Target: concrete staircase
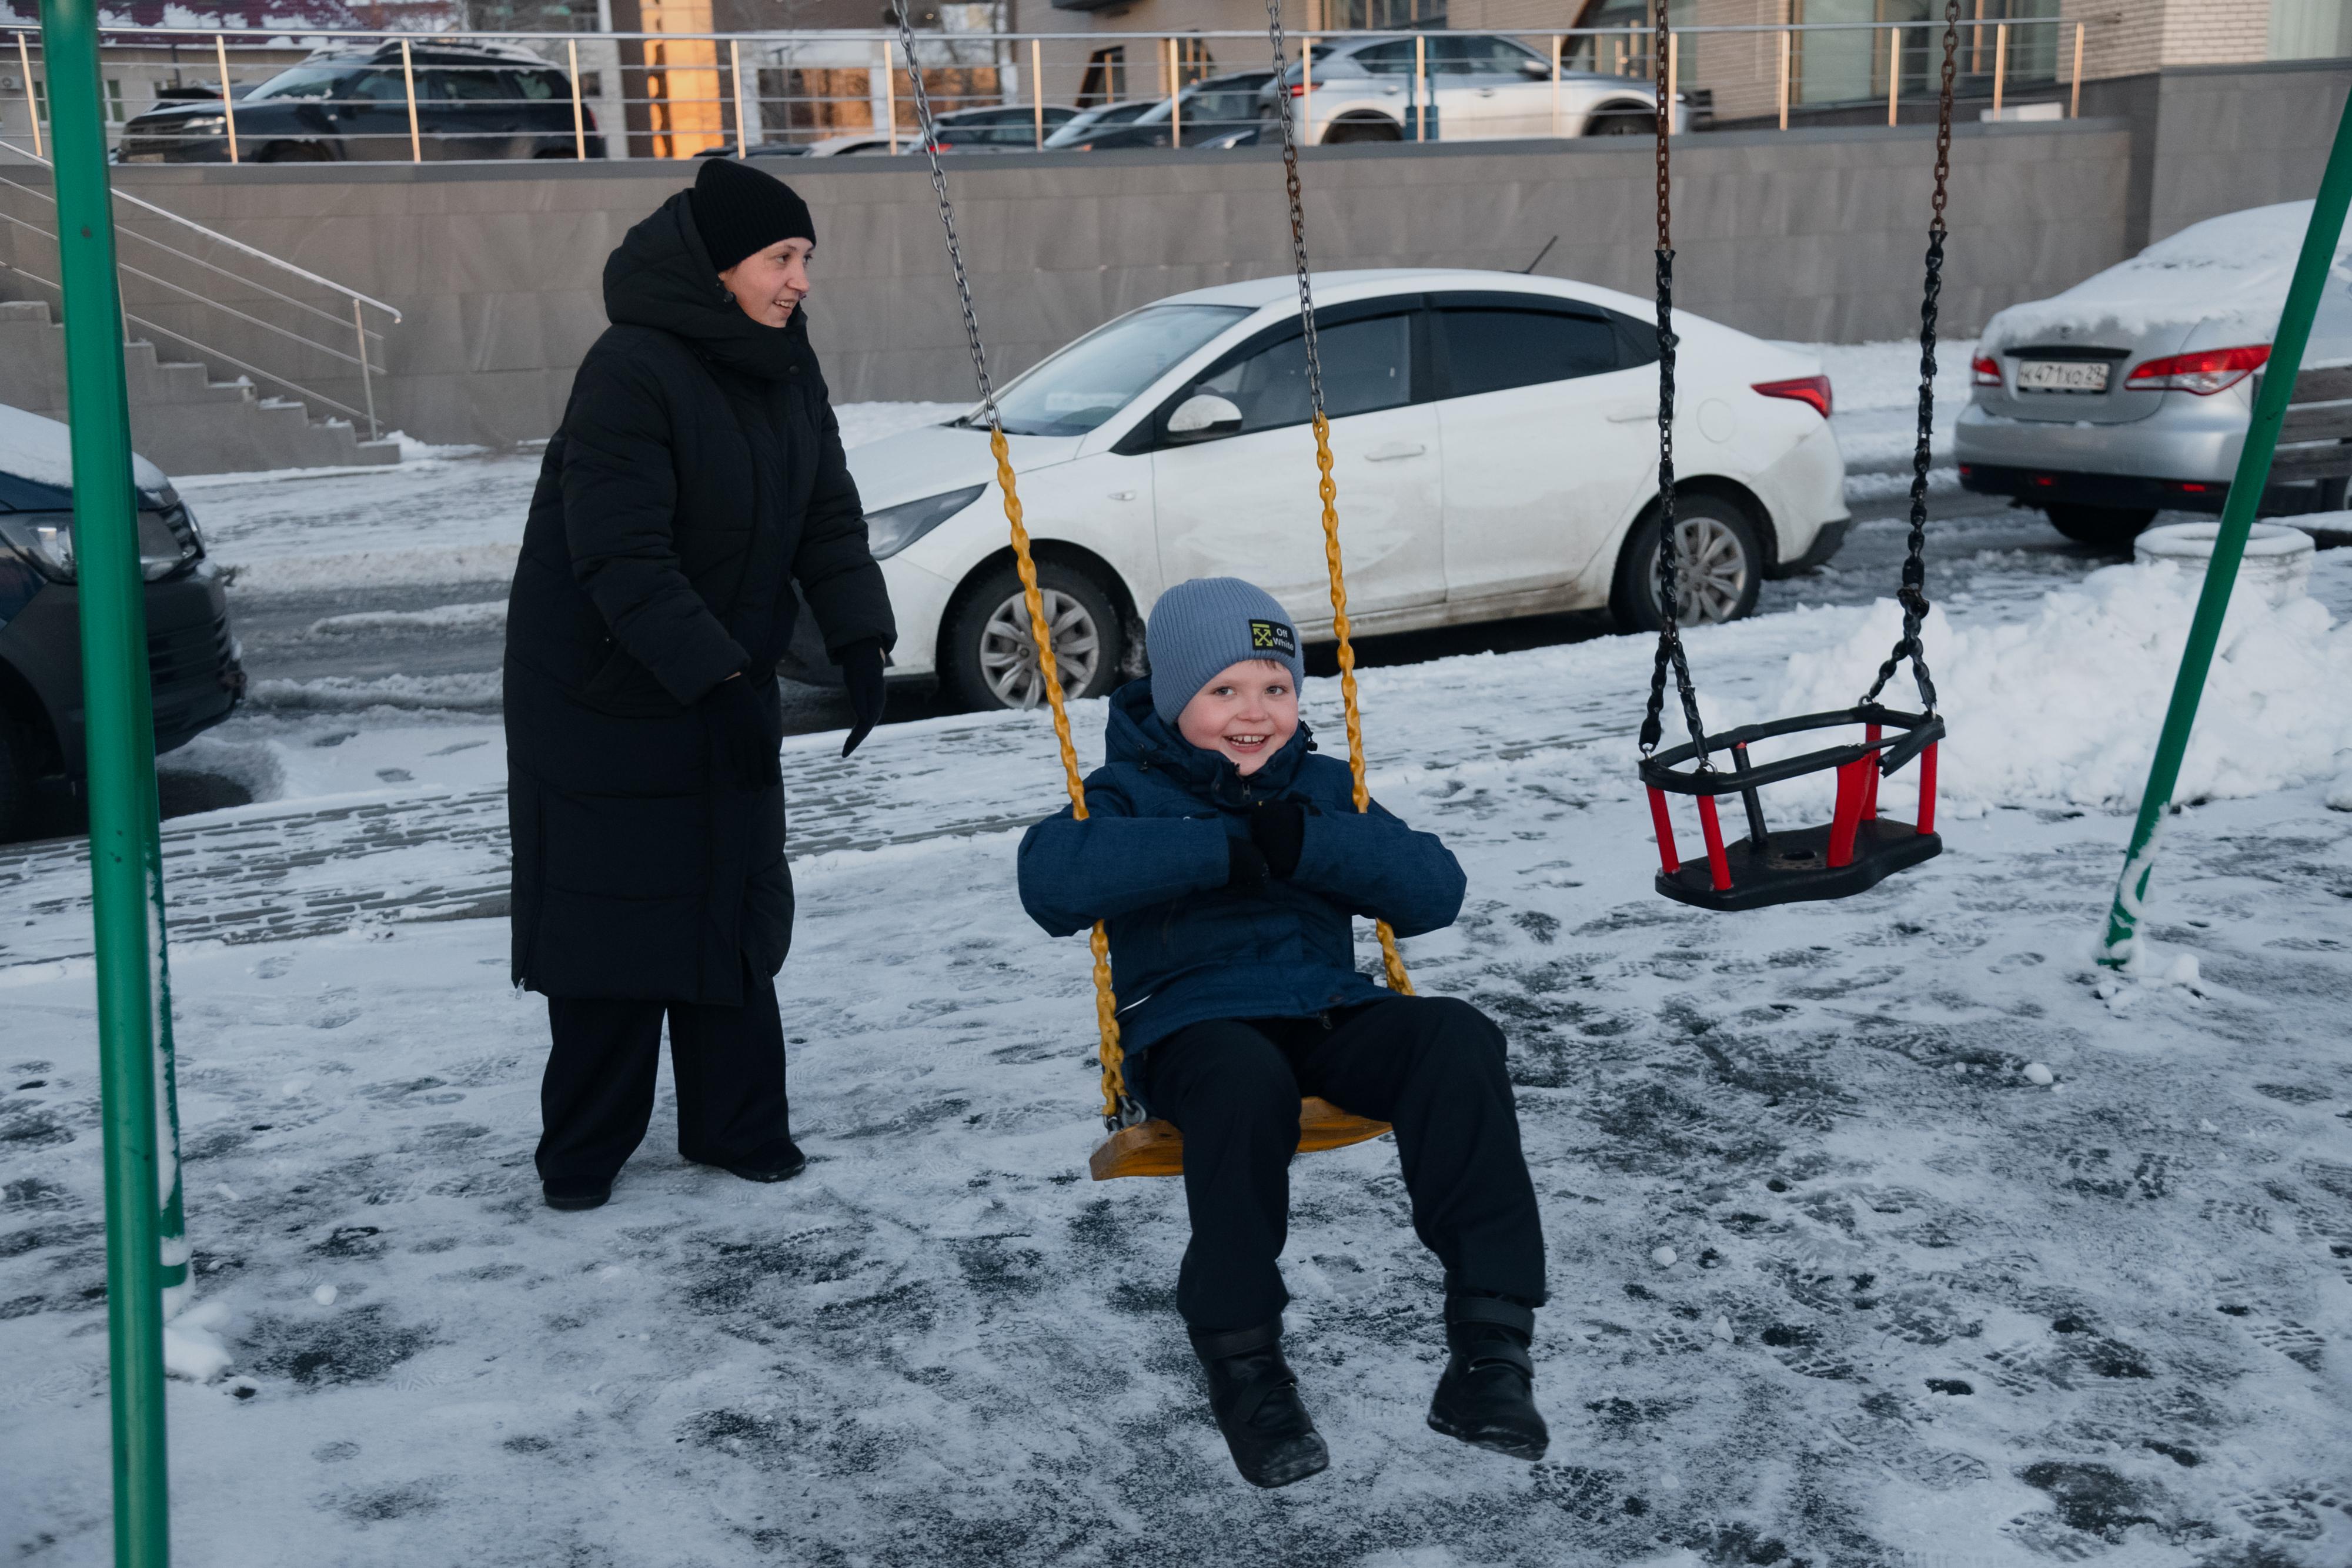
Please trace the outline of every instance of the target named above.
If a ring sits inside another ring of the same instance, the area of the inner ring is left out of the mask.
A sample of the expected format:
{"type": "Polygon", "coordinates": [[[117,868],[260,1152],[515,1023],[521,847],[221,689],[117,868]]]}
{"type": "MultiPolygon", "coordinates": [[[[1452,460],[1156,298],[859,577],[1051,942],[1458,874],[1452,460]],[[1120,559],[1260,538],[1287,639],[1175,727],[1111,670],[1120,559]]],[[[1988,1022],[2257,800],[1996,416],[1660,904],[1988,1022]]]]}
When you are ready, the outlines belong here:
{"type": "MultiPolygon", "coordinates": [[[[215,381],[202,363],[164,361],[152,342],[138,340],[126,345],[125,364],[134,449],[171,475],[392,464],[400,459],[396,442],[362,439],[347,419],[313,420],[305,405],[290,398],[260,396],[251,380],[215,381]]],[[[44,300],[0,301],[0,402],[66,422],[67,396],[63,329],[44,300]]]]}

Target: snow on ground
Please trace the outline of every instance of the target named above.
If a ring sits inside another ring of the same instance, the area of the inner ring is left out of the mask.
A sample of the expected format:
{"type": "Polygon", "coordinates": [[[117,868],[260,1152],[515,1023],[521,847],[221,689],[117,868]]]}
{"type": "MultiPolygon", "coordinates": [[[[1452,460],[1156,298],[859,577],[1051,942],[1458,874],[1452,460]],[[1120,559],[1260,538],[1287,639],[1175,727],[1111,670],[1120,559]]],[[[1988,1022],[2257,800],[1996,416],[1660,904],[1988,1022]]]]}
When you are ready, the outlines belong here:
{"type": "MultiPolygon", "coordinates": [[[[1612,640],[1366,672],[1365,726],[1381,799],[1454,845],[1472,894],[1456,927],[1405,945],[1423,990],[1473,998],[1506,1023],[1552,1262],[1537,1357],[1554,1447],[1534,1468],[1459,1448],[1422,1426],[1443,1353],[1437,1271],[1412,1240],[1389,1144],[1301,1159],[1288,1260],[1293,1358],[1335,1454],[1331,1473],[1273,1495],[1231,1474],[1171,1309],[1183,1215],[1171,1183],[1089,1184],[1091,1000],[1083,944],[1047,942],[1017,914],[1012,821],[1056,801],[1051,731],[1029,714],[927,721],[881,730],[846,764],[821,735],[788,742],[802,925],[782,986],[805,1176],[760,1188],[677,1159],[669,1095],[607,1209],[562,1217],[540,1207],[530,1166],[544,1009],[508,987],[502,920],[359,917],[337,935],[270,942],[266,919],[175,949],[173,970],[198,1290],[227,1375],[170,1385],[178,1561],[186,1564],[1179,1564],[1934,1563],[2326,1568],[2352,1557],[2352,1067],[2343,1051],[2352,821],[2306,784],[2197,806],[2174,820],[2157,877],[2153,937],[2200,958],[2202,988],[2149,991],[2125,1019],[2095,998],[2084,960],[2113,886],[2128,819],[2052,791],[1948,824],[1947,854],[1856,899],[1722,917],[1661,900],[1630,747],[1650,650],[1612,640]]],[[[0,945],[0,1537],[19,1562],[97,1565],[108,1552],[100,1186],[88,962],[38,956],[81,920],[69,876],[33,858],[18,891],[41,925],[0,945]]],[[[1762,703],[1803,655],[1879,641],[1868,610],[1832,608],[1694,632],[1692,660],[1716,701],[1762,703]]],[[[277,807],[176,825],[166,863],[198,885],[235,867],[316,907],[329,862],[277,807]]],[[[494,789],[498,753],[429,726],[351,734],[319,766],[494,789]]],[[[463,880],[492,852],[401,828],[391,800],[351,888],[463,880]]],[[[2111,671],[2053,660],[2042,685],[1997,689],[2000,712],[2056,706],[2111,671]]],[[[2014,605],[1958,611],[1947,638],[1993,648],[2014,605]]],[[[2314,588],[2340,615],[2352,577],[2324,557],[2314,588]]],[[[1337,733],[1334,683],[1316,681],[1309,718],[1337,733]]],[[[1099,749],[1100,705],[1081,705],[1081,747],[1099,749]]]]}
{"type": "MultiPolygon", "coordinates": [[[[236,584],[245,591],[284,591],[352,584],[404,585],[479,581],[509,577],[541,459],[538,450],[482,456],[478,449],[420,448],[425,455],[393,466],[192,477],[180,483],[205,531],[210,554],[236,571],[236,584]]],[[[836,410],[845,443],[853,445],[962,413],[964,405],[929,402],[845,404],[836,410]]]]}

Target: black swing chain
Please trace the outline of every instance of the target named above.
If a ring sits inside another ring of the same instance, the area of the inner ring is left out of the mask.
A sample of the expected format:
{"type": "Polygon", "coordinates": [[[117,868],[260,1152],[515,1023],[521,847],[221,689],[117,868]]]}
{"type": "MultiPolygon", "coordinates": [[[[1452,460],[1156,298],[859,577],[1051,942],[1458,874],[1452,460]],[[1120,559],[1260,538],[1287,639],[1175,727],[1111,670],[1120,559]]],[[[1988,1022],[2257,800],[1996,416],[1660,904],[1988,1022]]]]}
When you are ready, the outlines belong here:
{"type": "Polygon", "coordinates": [[[1674,454],[1676,340],[1672,323],[1673,251],[1671,231],[1671,175],[1669,148],[1674,105],[1668,100],[1669,0],[1654,0],[1654,77],[1658,101],[1655,144],[1657,239],[1655,256],[1655,299],[1659,377],[1659,545],[1655,566],[1655,586],[1662,622],[1646,712],[1639,736],[1639,748],[1646,758],[1661,744],[1666,679],[1671,667],[1689,736],[1698,745],[1700,769],[1711,767],[1696,692],[1680,634],[1680,591],[1674,454]]]}
{"type": "MultiPolygon", "coordinates": [[[[1275,70],[1276,98],[1283,136],[1283,152],[1292,256],[1299,296],[1305,360],[1311,415],[1320,418],[1325,410],[1318,335],[1312,295],[1309,267],[1304,236],[1302,193],[1298,166],[1298,135],[1286,81],[1287,69],[1286,31],[1282,17],[1282,0],[1267,0],[1269,36],[1275,70]]],[[[1305,70],[1312,72],[1311,42],[1301,49],[1305,70]]]]}
{"type": "Polygon", "coordinates": [[[1897,598],[1903,612],[1902,634],[1861,703],[1871,706],[1906,659],[1910,661],[1925,713],[1933,716],[1938,702],[1919,635],[1931,605],[1926,594],[1925,549],[1933,422],[1938,313],[1947,228],[1946,215],[1960,0],[1946,0],[1932,214],[1926,260],[1920,340],[1920,380],[1906,555],[1897,598]]]}
{"type": "Polygon", "coordinates": [[[982,427],[993,431],[998,429],[999,416],[981,334],[940,156],[935,118],[916,54],[916,42],[908,5],[896,6],[896,19],[930,178],[945,235],[945,243],[982,406],[982,427]]]}

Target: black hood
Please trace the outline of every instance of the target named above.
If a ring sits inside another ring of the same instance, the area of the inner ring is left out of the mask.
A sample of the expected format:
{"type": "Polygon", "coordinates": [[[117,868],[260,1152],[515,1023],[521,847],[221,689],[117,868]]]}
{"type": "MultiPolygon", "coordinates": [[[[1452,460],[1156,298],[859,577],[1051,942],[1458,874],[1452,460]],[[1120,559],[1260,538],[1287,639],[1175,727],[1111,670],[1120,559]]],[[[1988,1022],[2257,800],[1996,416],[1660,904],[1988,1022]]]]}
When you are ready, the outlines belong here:
{"type": "Polygon", "coordinates": [[[762,380],[779,379],[797,366],[814,366],[807,341],[804,302],[782,329],[762,326],[745,314],[721,286],[690,213],[689,191],[681,190],[646,218],[632,227],[606,262],[604,274],[604,305],[611,322],[657,329],[687,340],[704,359],[762,380]]]}

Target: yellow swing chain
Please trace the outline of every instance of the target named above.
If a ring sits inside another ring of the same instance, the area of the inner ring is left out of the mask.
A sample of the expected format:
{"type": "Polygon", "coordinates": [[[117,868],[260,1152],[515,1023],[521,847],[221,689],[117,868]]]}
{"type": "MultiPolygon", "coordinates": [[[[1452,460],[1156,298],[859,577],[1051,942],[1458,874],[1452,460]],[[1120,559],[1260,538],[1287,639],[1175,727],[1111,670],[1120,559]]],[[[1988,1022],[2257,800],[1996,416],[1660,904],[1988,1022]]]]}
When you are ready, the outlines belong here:
{"type": "MultiPolygon", "coordinates": [[[[1283,135],[1285,173],[1293,257],[1299,295],[1304,348],[1319,477],[1318,486],[1340,675],[1353,802],[1359,813],[1369,810],[1370,798],[1336,501],[1337,489],[1322,388],[1309,268],[1305,242],[1297,128],[1286,84],[1286,53],[1280,0],[1267,0],[1270,39],[1274,57],[1275,93],[1283,135]]],[[[1375,922],[1389,988],[1405,996],[1414,994],[1390,923],[1375,922]]],[[[1303,54],[1306,70],[1312,70],[1311,46],[1303,54]]]]}
{"type": "MultiPolygon", "coordinates": [[[[1049,705],[1075,819],[1088,818],[1085,791],[1030,539],[985,358],[938,147],[935,120],[917,57],[908,6],[898,6],[900,40],[935,193],[995,466],[1042,683],[1049,705]]],[[[1122,1051],[1105,925],[1097,920],[1090,934],[1099,1042],[1103,1116],[1115,1126],[1136,1113],[1124,1081],[1122,1051]]]]}

